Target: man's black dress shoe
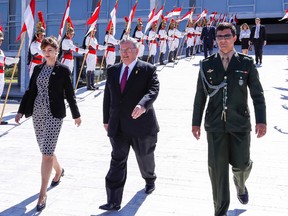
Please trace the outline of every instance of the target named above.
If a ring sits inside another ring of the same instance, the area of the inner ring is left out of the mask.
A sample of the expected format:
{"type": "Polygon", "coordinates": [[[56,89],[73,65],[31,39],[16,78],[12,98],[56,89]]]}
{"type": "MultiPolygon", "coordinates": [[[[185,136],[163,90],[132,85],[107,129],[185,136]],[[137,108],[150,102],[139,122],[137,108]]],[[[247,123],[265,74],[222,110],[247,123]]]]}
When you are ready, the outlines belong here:
{"type": "Polygon", "coordinates": [[[241,195],[237,194],[237,197],[240,202],[240,203],[245,204],[247,204],[249,201],[249,196],[247,188],[245,186],[245,193],[241,195]]]}
{"type": "Polygon", "coordinates": [[[151,194],[155,189],[155,184],[153,183],[151,184],[146,184],[145,189],[145,193],[147,194],[151,194]]]}
{"type": "Polygon", "coordinates": [[[37,204],[36,209],[38,212],[43,211],[41,210],[45,209],[46,206],[47,196],[43,199],[43,202],[39,204],[37,204]]]}
{"type": "Polygon", "coordinates": [[[9,123],[5,121],[1,121],[0,125],[1,124],[2,125],[7,125],[9,123]]]}
{"type": "Polygon", "coordinates": [[[52,187],[56,187],[55,186],[59,185],[61,177],[65,176],[64,175],[64,170],[62,167],[62,171],[58,181],[56,181],[52,180],[51,185],[52,187]]]}
{"type": "Polygon", "coordinates": [[[99,205],[99,209],[110,211],[113,211],[111,210],[116,211],[117,211],[122,207],[119,205],[108,203],[100,206],[99,205]]]}

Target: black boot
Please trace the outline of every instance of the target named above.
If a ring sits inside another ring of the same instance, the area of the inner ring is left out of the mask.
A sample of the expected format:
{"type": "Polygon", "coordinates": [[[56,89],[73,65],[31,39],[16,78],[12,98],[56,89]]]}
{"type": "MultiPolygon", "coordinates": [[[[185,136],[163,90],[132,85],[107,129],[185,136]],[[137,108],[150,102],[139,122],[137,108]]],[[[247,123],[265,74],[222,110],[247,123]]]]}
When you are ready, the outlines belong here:
{"type": "Polygon", "coordinates": [[[177,60],[177,55],[178,49],[177,47],[174,51],[174,60],[177,60]]]}
{"type": "Polygon", "coordinates": [[[151,55],[148,62],[152,64],[153,66],[154,64],[154,55],[151,55]]]}
{"type": "Polygon", "coordinates": [[[86,82],[87,90],[90,90],[91,84],[91,71],[87,71],[86,74],[86,82]]]}
{"type": "Polygon", "coordinates": [[[91,80],[90,85],[93,90],[97,89],[94,87],[95,76],[94,71],[91,71],[91,80]]]}
{"type": "Polygon", "coordinates": [[[168,54],[168,62],[173,62],[173,51],[170,51],[168,54]]]}
{"type": "Polygon", "coordinates": [[[194,55],[194,46],[191,46],[190,49],[190,56],[194,55]]]}
{"type": "Polygon", "coordinates": [[[191,56],[189,55],[190,53],[190,47],[187,47],[186,50],[186,57],[187,57],[191,56]]]}
{"type": "Polygon", "coordinates": [[[87,90],[96,90],[93,88],[91,88],[91,74],[94,72],[90,71],[87,71],[86,76],[86,82],[87,90]]]}
{"type": "Polygon", "coordinates": [[[160,65],[165,65],[164,60],[164,53],[160,53],[160,65]]]}

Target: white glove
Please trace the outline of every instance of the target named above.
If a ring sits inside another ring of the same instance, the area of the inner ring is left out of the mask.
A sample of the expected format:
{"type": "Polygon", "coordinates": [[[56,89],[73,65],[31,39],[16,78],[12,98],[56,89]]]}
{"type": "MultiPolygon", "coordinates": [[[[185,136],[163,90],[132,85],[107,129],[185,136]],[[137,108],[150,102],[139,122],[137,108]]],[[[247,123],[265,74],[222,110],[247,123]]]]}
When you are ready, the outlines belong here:
{"type": "Polygon", "coordinates": [[[19,57],[12,58],[10,57],[6,57],[5,62],[6,65],[17,64],[18,64],[19,61],[19,57]]]}

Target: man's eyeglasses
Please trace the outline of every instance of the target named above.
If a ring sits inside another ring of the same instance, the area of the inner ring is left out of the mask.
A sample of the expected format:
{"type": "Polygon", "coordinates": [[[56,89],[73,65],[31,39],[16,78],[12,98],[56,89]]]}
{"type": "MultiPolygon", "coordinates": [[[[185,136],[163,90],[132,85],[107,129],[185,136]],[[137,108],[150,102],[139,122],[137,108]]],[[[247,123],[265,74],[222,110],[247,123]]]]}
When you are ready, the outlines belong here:
{"type": "Polygon", "coordinates": [[[216,39],[219,40],[228,40],[229,39],[234,35],[230,34],[227,34],[223,35],[216,35],[216,39]]]}
{"type": "Polygon", "coordinates": [[[136,48],[128,48],[126,49],[120,49],[119,52],[122,53],[131,53],[133,49],[134,50],[136,48]]]}

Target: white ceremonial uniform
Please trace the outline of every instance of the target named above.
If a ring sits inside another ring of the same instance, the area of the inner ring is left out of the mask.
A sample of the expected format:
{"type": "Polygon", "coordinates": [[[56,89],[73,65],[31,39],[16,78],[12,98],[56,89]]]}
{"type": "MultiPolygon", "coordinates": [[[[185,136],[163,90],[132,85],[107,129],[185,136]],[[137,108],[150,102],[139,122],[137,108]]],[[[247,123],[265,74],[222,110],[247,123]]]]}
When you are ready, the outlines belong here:
{"type": "Polygon", "coordinates": [[[156,32],[152,30],[150,30],[148,35],[149,45],[149,56],[153,55],[155,56],[157,52],[157,48],[158,42],[157,44],[156,38],[158,38],[158,36],[156,32]]]}
{"type": "Polygon", "coordinates": [[[140,58],[143,56],[145,49],[144,40],[147,40],[148,38],[147,34],[146,36],[142,31],[137,30],[135,33],[135,38],[137,41],[137,45],[139,50],[138,55],[137,57],[140,58]]]}
{"type": "Polygon", "coordinates": [[[196,38],[196,44],[194,45],[201,45],[201,39],[202,27],[201,26],[197,26],[195,30],[196,38]]]}
{"type": "Polygon", "coordinates": [[[5,69],[5,65],[17,64],[19,62],[19,58],[17,58],[5,57],[5,56],[4,52],[0,49],[0,98],[2,94],[4,89],[5,82],[4,77],[5,69]]]}
{"type": "Polygon", "coordinates": [[[62,46],[63,56],[61,62],[62,63],[66,65],[69,69],[71,73],[73,72],[74,62],[73,51],[79,53],[79,54],[83,54],[87,52],[84,49],[80,48],[79,48],[73,44],[73,41],[69,38],[64,38],[62,42],[62,46]]]}
{"type": "Polygon", "coordinates": [[[116,45],[118,45],[120,41],[115,39],[113,35],[109,34],[106,34],[105,37],[105,42],[108,47],[107,46],[106,57],[106,63],[107,67],[109,65],[113,65],[115,64],[116,56],[115,49],[116,45]]]}
{"type": "Polygon", "coordinates": [[[30,79],[31,78],[35,66],[41,64],[43,62],[43,58],[44,56],[41,49],[41,41],[37,40],[36,40],[32,42],[31,41],[30,49],[31,55],[31,59],[28,71],[29,75],[30,79]]]}
{"type": "Polygon", "coordinates": [[[175,49],[179,47],[179,42],[180,42],[179,38],[183,38],[185,34],[184,32],[180,32],[177,28],[175,31],[174,37],[175,37],[174,43],[173,41],[175,48],[175,49]]]}
{"type": "Polygon", "coordinates": [[[97,50],[105,50],[106,48],[105,46],[99,45],[97,39],[94,37],[90,37],[89,35],[86,37],[85,44],[89,51],[88,52],[86,60],[86,67],[87,65],[86,71],[92,71],[94,72],[96,67],[97,61],[97,50]]]}
{"type": "Polygon", "coordinates": [[[187,42],[186,40],[187,47],[190,47],[195,45],[195,37],[196,39],[195,34],[195,29],[192,27],[187,27],[186,31],[187,33],[187,42]]]}
{"type": "Polygon", "coordinates": [[[167,32],[165,29],[160,29],[158,35],[159,33],[160,47],[160,53],[164,53],[165,55],[167,48],[167,41],[168,37],[167,32]]]}

